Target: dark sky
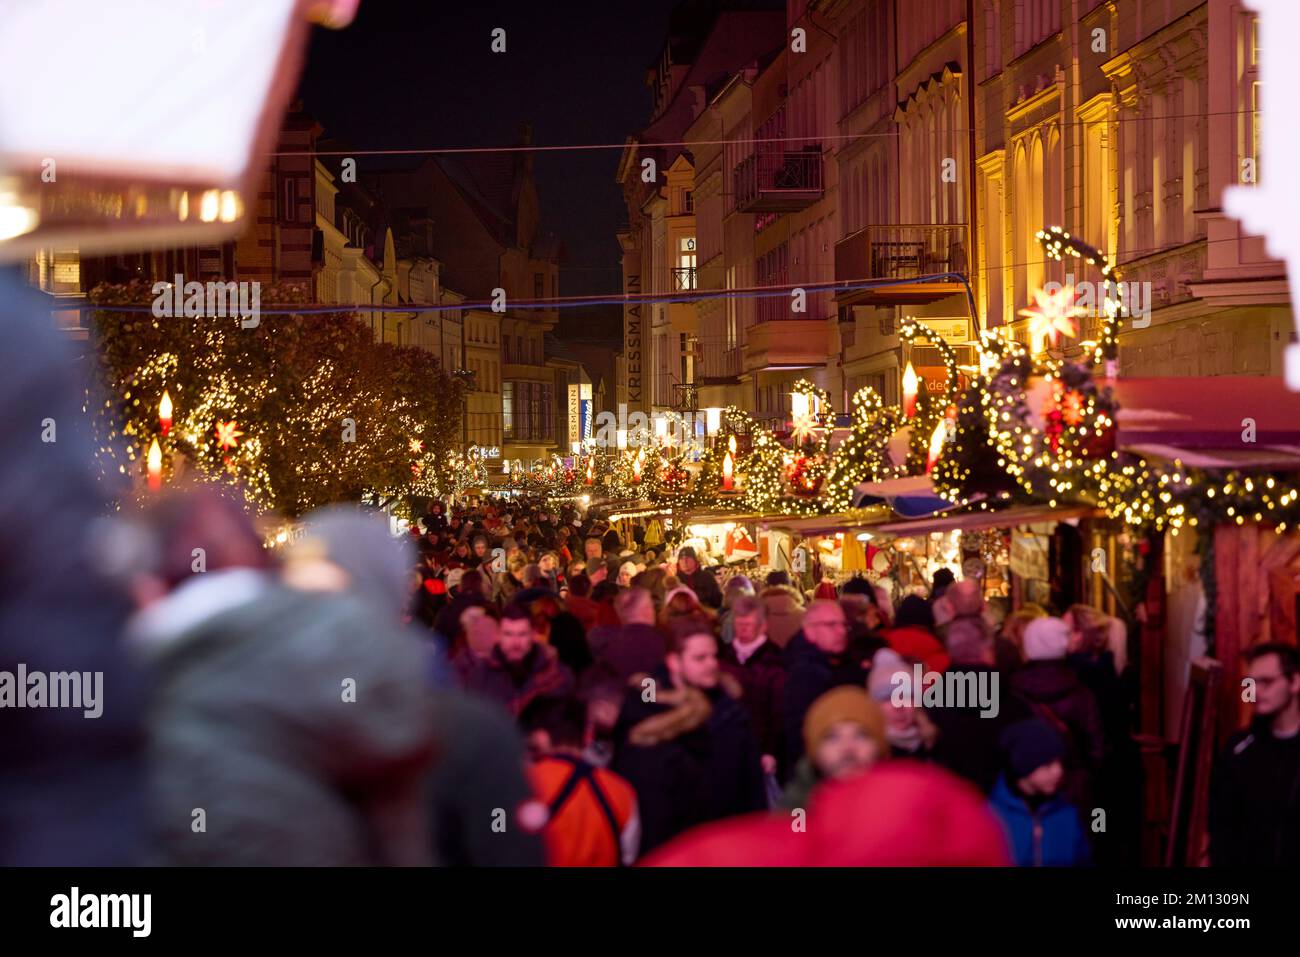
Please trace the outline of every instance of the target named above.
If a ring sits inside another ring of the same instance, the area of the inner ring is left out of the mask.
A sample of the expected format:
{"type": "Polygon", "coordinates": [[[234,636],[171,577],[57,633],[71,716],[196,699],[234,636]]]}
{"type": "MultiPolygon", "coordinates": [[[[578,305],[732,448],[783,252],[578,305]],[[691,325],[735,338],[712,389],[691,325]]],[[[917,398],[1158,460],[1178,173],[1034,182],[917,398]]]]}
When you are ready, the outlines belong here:
{"type": "MultiPolygon", "coordinates": [[[[648,121],[650,100],[643,73],[659,56],[674,0],[616,0],[604,3],[485,0],[451,5],[433,0],[363,0],[355,23],[343,31],[314,30],[300,91],[307,109],[325,126],[325,137],[339,137],[355,149],[383,149],[513,145],[522,121],[532,122],[535,145],[620,143],[648,121]],[[491,30],[506,29],[507,53],[491,53],[491,30]]],[[[618,149],[538,153],[535,168],[545,229],[559,233],[568,253],[561,280],[561,295],[616,295],[622,291],[615,230],[625,210],[615,178],[618,149]]]]}

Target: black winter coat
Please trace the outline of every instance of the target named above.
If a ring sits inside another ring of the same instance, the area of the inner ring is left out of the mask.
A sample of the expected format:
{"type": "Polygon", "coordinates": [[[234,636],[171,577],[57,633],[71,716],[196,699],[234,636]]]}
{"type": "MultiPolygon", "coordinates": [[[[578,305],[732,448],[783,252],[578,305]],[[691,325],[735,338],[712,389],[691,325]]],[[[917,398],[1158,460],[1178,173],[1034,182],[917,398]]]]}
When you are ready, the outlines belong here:
{"type": "Polygon", "coordinates": [[[784,768],[793,769],[804,752],[803,729],[804,718],[814,701],[828,690],[841,685],[865,686],[867,671],[847,652],[843,655],[832,657],[810,642],[800,629],[785,649],[786,676],[782,699],[783,724],[785,752],[784,768]]]}
{"type": "Polygon", "coordinates": [[[665,700],[674,693],[666,667],[660,667],[650,674],[659,692],[656,701],[645,702],[641,680],[632,679],[615,730],[615,753],[611,769],[629,781],[637,792],[642,828],[641,851],[643,855],[690,828],[706,822],[766,808],[766,800],[758,747],[744,706],[721,687],[703,694],[708,703],[697,709],[693,704],[676,707],[665,700]],[[660,716],[676,721],[663,740],[650,746],[630,743],[629,736],[640,723],[660,716]]]}
{"type": "Polygon", "coordinates": [[[1215,768],[1212,782],[1209,824],[1211,863],[1216,866],[1300,867],[1300,735],[1285,740],[1273,737],[1268,721],[1256,719],[1249,728],[1232,736],[1215,768]]]}

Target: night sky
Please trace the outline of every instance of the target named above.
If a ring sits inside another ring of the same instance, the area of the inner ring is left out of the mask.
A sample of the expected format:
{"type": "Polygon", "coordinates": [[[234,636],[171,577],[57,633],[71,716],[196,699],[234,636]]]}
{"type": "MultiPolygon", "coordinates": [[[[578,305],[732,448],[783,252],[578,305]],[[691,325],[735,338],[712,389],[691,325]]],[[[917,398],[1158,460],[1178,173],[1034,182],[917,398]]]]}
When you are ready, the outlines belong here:
{"type": "MultiPolygon", "coordinates": [[[[536,145],[619,143],[649,121],[650,97],[643,75],[660,54],[674,0],[592,3],[489,0],[464,4],[363,0],[356,21],[343,31],[314,30],[301,87],[305,107],[325,128],[324,137],[342,139],[355,149],[514,145],[522,121],[531,122],[536,145]],[[507,31],[507,53],[491,53],[491,30],[499,26],[507,31]]],[[[567,248],[561,283],[561,295],[618,295],[622,290],[616,229],[626,213],[615,178],[619,149],[539,153],[534,163],[545,231],[557,232],[567,248]]]]}

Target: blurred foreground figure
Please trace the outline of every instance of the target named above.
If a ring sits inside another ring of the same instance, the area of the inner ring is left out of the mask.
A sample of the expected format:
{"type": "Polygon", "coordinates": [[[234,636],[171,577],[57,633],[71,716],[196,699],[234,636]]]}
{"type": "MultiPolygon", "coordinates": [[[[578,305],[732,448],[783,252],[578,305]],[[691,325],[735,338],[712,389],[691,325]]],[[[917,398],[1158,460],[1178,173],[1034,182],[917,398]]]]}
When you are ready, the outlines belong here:
{"type": "Polygon", "coordinates": [[[21,663],[28,673],[80,672],[102,675],[98,717],[88,717],[82,708],[0,707],[0,865],[105,866],[138,863],[143,849],[145,786],[142,687],[120,643],[121,627],[129,610],[128,600],[108,583],[90,552],[95,520],[105,511],[104,490],[96,483],[91,444],[75,431],[81,401],[75,369],[66,344],[49,324],[49,309],[0,270],[0,351],[10,362],[0,381],[0,403],[9,425],[0,430],[0,538],[5,559],[0,564],[0,671],[15,675],[21,663]]]}
{"type": "Polygon", "coordinates": [[[996,818],[990,813],[977,789],[946,771],[911,760],[887,761],[850,779],[826,781],[812,793],[806,812],[758,814],[702,826],[679,837],[642,861],[649,866],[691,867],[696,866],[821,866],[862,867],[1005,866],[1008,862],[1006,842],[996,818]]]}
{"type": "MultiPolygon", "coordinates": [[[[452,866],[540,866],[545,863],[542,837],[520,825],[518,814],[533,798],[526,775],[523,740],[510,718],[488,702],[447,687],[426,692],[420,679],[434,677],[437,651],[411,634],[370,639],[370,672],[379,682],[373,688],[384,700],[369,698],[377,721],[385,722],[392,735],[391,745],[413,745],[431,735],[435,762],[417,794],[413,775],[391,781],[393,791],[383,813],[391,819],[393,840],[400,842],[398,863],[423,863],[429,846],[434,863],[452,866]],[[502,811],[514,816],[502,823],[502,811]]],[[[383,518],[344,505],[322,509],[307,517],[308,535],[289,552],[284,579],[299,589],[348,592],[366,606],[380,632],[397,626],[406,598],[403,583],[410,559],[404,545],[390,538],[383,518]]],[[[478,615],[468,630],[477,632],[481,623],[494,629],[496,621],[474,608],[478,615]]]]}
{"type": "Polygon", "coordinates": [[[417,638],[398,628],[409,560],[372,520],[331,511],[296,546],[286,573],[292,588],[277,579],[252,525],[236,501],[206,490],[163,498],[145,516],[157,544],[157,562],[135,585],[143,609],[132,622],[131,638],[151,668],[152,808],[157,863],[186,865],[327,865],[422,864],[432,857],[422,787],[433,754],[427,659],[417,638]],[[205,550],[206,572],[194,572],[192,554],[197,547],[205,550]]]}

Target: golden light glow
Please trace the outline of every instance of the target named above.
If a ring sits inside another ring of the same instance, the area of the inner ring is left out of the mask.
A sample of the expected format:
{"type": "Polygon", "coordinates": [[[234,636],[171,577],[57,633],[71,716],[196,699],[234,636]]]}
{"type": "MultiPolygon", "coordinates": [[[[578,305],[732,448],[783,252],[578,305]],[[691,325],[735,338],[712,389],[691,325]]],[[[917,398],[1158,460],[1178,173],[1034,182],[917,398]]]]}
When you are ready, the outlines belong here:
{"type": "Polygon", "coordinates": [[[214,189],[204,191],[200,201],[199,217],[201,221],[208,223],[217,221],[220,211],[220,191],[214,189]]]}

